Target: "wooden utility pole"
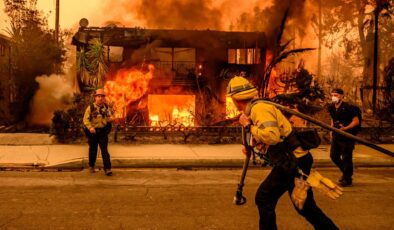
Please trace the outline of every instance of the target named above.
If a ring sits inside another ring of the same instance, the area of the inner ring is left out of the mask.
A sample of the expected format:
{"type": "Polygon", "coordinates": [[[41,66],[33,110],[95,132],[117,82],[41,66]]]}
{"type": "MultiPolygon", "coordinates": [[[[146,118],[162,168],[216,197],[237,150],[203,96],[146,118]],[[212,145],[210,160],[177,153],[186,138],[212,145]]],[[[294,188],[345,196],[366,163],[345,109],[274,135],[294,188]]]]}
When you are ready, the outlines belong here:
{"type": "MultiPolygon", "coordinates": [[[[321,80],[321,63],[322,51],[321,53],[322,47],[321,48],[322,38],[322,4],[321,0],[319,0],[319,8],[318,31],[318,64],[317,75],[319,80],[321,80]]],[[[323,80],[323,86],[324,84],[324,78],[323,80]]]]}
{"type": "Polygon", "coordinates": [[[380,10],[379,6],[377,6],[374,13],[375,18],[374,19],[374,29],[375,27],[374,35],[374,39],[373,66],[373,89],[372,102],[373,112],[376,113],[377,93],[377,88],[378,68],[378,23],[379,25],[378,21],[380,10]]]}
{"type": "Polygon", "coordinates": [[[60,4],[59,3],[60,0],[56,0],[56,12],[55,27],[55,40],[58,44],[59,40],[59,16],[60,12],[59,7],[60,4]]]}

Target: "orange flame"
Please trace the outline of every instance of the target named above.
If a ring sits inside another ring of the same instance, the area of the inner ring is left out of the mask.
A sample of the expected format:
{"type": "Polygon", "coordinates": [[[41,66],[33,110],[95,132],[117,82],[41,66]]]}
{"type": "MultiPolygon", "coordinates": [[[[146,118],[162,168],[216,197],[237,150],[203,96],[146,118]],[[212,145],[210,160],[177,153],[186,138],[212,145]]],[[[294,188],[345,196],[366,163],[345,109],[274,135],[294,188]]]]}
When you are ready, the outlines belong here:
{"type": "Polygon", "coordinates": [[[148,105],[149,115],[151,126],[165,126],[170,124],[177,126],[181,125],[188,126],[194,126],[195,100],[195,95],[157,95],[149,94],[148,97],[148,105]]]}
{"type": "Polygon", "coordinates": [[[107,93],[107,98],[110,102],[114,104],[113,108],[115,118],[125,118],[127,114],[127,106],[131,103],[136,101],[142,98],[145,94],[147,92],[149,83],[153,76],[154,66],[149,64],[149,72],[145,73],[139,70],[133,69],[120,69],[116,74],[114,80],[107,81],[104,86],[104,88],[107,93]]]}
{"type": "Polygon", "coordinates": [[[227,119],[232,118],[233,118],[239,115],[240,113],[233,102],[234,101],[230,98],[232,97],[226,97],[226,117],[227,119]]]}

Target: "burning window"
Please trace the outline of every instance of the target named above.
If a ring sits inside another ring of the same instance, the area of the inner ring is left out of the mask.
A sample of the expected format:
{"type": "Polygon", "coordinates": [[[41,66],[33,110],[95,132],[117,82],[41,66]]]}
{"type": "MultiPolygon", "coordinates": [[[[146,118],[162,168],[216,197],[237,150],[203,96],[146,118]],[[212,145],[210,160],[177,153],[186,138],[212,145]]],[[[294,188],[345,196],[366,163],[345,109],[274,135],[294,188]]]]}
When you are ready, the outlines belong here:
{"type": "Polygon", "coordinates": [[[149,94],[148,97],[148,107],[150,122],[150,126],[160,126],[173,125],[177,126],[181,125],[188,126],[194,126],[195,104],[195,95],[161,95],[149,94]]]}
{"type": "Polygon", "coordinates": [[[115,110],[114,113],[115,118],[120,119],[125,119],[128,113],[128,106],[133,103],[138,101],[145,95],[148,90],[148,86],[150,81],[153,77],[153,73],[154,69],[153,65],[149,65],[148,72],[133,68],[127,69],[122,69],[118,70],[112,80],[109,80],[105,83],[104,88],[107,94],[107,99],[110,104],[113,104],[115,110]]]}
{"type": "Polygon", "coordinates": [[[248,49],[228,49],[228,63],[231,64],[259,64],[260,62],[260,49],[250,48],[248,49]]]}

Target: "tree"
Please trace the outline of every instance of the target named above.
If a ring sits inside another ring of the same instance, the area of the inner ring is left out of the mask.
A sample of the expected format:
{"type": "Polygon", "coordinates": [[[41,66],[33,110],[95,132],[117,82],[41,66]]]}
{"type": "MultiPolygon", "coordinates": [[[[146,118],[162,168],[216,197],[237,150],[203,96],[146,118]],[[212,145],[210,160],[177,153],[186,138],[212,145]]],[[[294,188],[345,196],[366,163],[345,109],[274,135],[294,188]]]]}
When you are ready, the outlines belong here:
{"type": "MultiPolygon", "coordinates": [[[[362,80],[361,87],[364,93],[363,102],[363,108],[366,109],[370,107],[369,94],[373,86],[373,68],[374,46],[374,12],[379,12],[375,9],[384,2],[389,3],[389,1],[383,0],[356,0],[352,1],[348,0],[334,0],[330,1],[322,1],[323,12],[322,33],[324,43],[330,49],[337,47],[342,48],[343,56],[347,64],[355,70],[361,67],[361,72],[362,80]]],[[[394,23],[392,19],[384,18],[378,24],[382,30],[379,37],[380,46],[379,53],[379,57],[381,65],[376,67],[383,67],[387,62],[393,53],[394,23]]],[[[389,11],[393,9],[393,4],[384,5],[389,11]]]]}
{"type": "Polygon", "coordinates": [[[4,0],[5,10],[10,19],[10,24],[7,31],[13,41],[12,65],[17,92],[17,99],[18,105],[14,106],[15,111],[13,111],[16,117],[19,121],[24,119],[29,110],[29,104],[34,94],[38,87],[38,83],[34,80],[38,76],[45,75],[49,75],[53,73],[60,73],[62,68],[62,64],[65,59],[65,50],[62,43],[57,43],[53,36],[53,31],[48,28],[46,19],[36,8],[36,0],[32,0],[28,2],[24,0],[15,1],[11,0],[4,0]]]}
{"type": "Polygon", "coordinates": [[[271,73],[274,67],[281,62],[290,56],[308,51],[314,50],[314,48],[304,48],[294,49],[288,50],[288,47],[292,40],[290,40],[281,45],[282,36],[284,32],[287,19],[288,15],[288,10],[286,10],[283,17],[277,33],[273,49],[273,54],[272,58],[270,62],[264,71],[263,77],[257,80],[257,88],[261,96],[265,97],[269,96],[268,95],[267,89],[271,73]]]}
{"type": "Polygon", "coordinates": [[[387,11],[384,13],[388,16],[390,15],[389,12],[390,4],[388,0],[376,0],[374,4],[374,9],[373,13],[374,15],[373,19],[374,29],[374,43],[373,74],[373,90],[372,101],[373,111],[376,112],[376,101],[377,81],[378,75],[377,77],[378,59],[378,44],[379,24],[379,17],[382,12],[387,11]]]}
{"type": "Polygon", "coordinates": [[[103,87],[106,74],[108,70],[108,68],[105,61],[104,54],[105,53],[104,46],[100,39],[94,38],[89,41],[89,45],[88,50],[89,50],[86,54],[87,57],[89,61],[88,67],[93,76],[95,76],[94,79],[93,84],[96,88],[103,87]]]}
{"type": "Polygon", "coordinates": [[[79,77],[80,84],[84,85],[84,90],[91,90],[103,87],[105,82],[105,77],[108,71],[108,67],[105,61],[105,48],[103,44],[99,38],[94,38],[89,41],[89,45],[86,47],[82,47],[77,53],[77,69],[79,77]]]}

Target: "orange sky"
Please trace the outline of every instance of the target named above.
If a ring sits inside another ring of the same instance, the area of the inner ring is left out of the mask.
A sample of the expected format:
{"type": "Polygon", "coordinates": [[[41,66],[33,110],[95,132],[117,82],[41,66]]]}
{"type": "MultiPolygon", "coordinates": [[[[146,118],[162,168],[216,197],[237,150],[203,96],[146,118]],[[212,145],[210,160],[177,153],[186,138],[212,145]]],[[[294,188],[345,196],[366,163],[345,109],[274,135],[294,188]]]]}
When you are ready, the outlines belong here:
{"type": "MultiPolygon", "coordinates": [[[[86,17],[90,22],[89,26],[101,26],[105,21],[112,20],[112,17],[117,18],[113,20],[118,20],[129,23],[125,26],[143,26],[139,20],[135,19],[135,15],[129,11],[124,6],[125,2],[129,2],[126,4],[132,5],[142,0],[64,0],[60,0],[60,25],[62,29],[68,29],[72,28],[76,29],[81,18],[86,17]]],[[[236,15],[240,12],[247,11],[251,12],[256,5],[269,5],[271,0],[259,1],[261,0],[250,0],[245,2],[242,0],[206,0],[211,2],[214,7],[222,6],[220,7],[226,6],[225,13],[224,20],[228,21],[233,20],[232,16],[236,15]]],[[[54,28],[55,20],[55,0],[37,0],[37,8],[42,11],[44,15],[48,15],[50,28],[54,28]]],[[[0,33],[4,33],[3,29],[7,27],[8,23],[7,22],[8,18],[4,13],[4,5],[3,0],[0,0],[0,33]]]]}
{"type": "MultiPolygon", "coordinates": [[[[100,4],[103,0],[60,0],[60,23],[62,28],[71,28],[78,24],[79,20],[84,17],[88,18],[96,13],[102,7],[100,4]]],[[[49,15],[49,26],[54,29],[55,17],[55,0],[38,0],[37,5],[38,9],[43,11],[44,15],[49,15]]],[[[7,26],[7,22],[4,21],[8,19],[4,14],[4,4],[2,0],[0,2],[0,11],[1,9],[0,18],[0,31],[7,26]]]]}

